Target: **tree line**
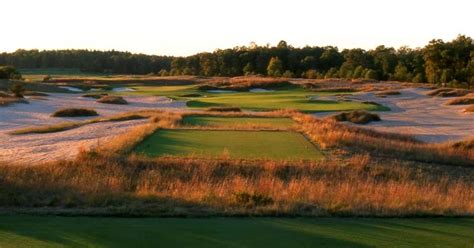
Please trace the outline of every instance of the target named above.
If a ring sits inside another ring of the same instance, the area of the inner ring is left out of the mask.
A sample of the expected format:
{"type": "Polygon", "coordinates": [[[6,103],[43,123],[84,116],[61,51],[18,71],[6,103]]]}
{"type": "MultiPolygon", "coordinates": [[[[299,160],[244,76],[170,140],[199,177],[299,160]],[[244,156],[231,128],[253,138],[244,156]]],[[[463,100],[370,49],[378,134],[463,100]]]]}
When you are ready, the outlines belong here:
{"type": "Polygon", "coordinates": [[[453,40],[448,42],[437,39],[430,41],[424,48],[416,48],[402,47],[398,49],[391,47],[379,46],[371,50],[366,50],[358,48],[340,50],[336,47],[330,46],[323,47],[309,46],[298,48],[288,45],[285,41],[281,41],[275,46],[259,46],[255,44],[227,49],[219,49],[211,53],[206,52],[184,57],[159,56],[113,51],[67,50],[42,51],[34,50],[18,50],[12,53],[0,53],[0,65],[11,65],[21,68],[78,68],[86,72],[100,72],[124,74],[188,75],[219,76],[262,75],[280,77],[327,78],[344,78],[351,79],[362,78],[380,80],[393,80],[415,82],[424,82],[454,86],[471,87],[474,83],[474,44],[471,37],[460,35],[453,40]]]}

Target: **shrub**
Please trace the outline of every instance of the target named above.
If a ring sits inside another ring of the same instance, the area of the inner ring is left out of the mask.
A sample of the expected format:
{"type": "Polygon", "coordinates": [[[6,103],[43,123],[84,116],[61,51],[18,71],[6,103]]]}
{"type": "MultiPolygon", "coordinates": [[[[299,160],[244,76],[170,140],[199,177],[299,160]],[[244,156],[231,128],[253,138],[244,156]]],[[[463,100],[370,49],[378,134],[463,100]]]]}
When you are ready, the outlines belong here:
{"type": "Polygon", "coordinates": [[[215,112],[241,112],[242,110],[240,108],[236,107],[209,107],[211,108],[207,108],[206,111],[215,112]]]}
{"type": "Polygon", "coordinates": [[[54,117],[81,117],[92,116],[96,116],[99,114],[94,110],[90,109],[76,108],[69,108],[65,109],[61,109],[56,111],[51,115],[54,117]]]}
{"type": "Polygon", "coordinates": [[[343,121],[347,121],[358,124],[366,124],[373,121],[381,121],[381,119],[377,114],[373,114],[366,111],[353,111],[349,112],[344,112],[331,116],[330,118],[335,120],[339,122],[343,121]]]}
{"type": "Polygon", "coordinates": [[[128,103],[123,97],[117,96],[102,96],[97,102],[101,103],[110,104],[128,104],[128,103]]]}
{"type": "Polygon", "coordinates": [[[48,75],[43,78],[43,82],[47,82],[51,80],[53,78],[49,75],[48,75]]]}
{"type": "Polygon", "coordinates": [[[0,79],[14,79],[19,80],[22,78],[21,74],[17,71],[15,67],[11,66],[0,66],[0,79]]]}
{"type": "Polygon", "coordinates": [[[24,95],[25,90],[24,86],[20,83],[14,83],[11,87],[11,89],[10,89],[14,95],[14,96],[19,98],[23,98],[23,93],[24,95]]]}

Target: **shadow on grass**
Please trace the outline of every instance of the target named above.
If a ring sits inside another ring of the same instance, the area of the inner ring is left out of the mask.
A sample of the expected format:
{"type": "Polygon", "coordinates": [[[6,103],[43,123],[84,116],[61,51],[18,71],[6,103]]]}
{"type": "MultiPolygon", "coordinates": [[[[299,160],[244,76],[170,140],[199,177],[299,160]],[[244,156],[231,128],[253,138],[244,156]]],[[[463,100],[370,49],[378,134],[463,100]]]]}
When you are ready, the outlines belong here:
{"type": "Polygon", "coordinates": [[[474,239],[470,234],[474,229],[474,219],[451,219],[447,218],[427,219],[319,218],[203,218],[199,219],[191,218],[124,218],[58,217],[2,216],[0,220],[0,234],[6,247],[21,243],[31,246],[92,246],[115,247],[272,247],[358,247],[391,246],[423,247],[432,246],[450,246],[457,247],[472,244],[474,239]]]}

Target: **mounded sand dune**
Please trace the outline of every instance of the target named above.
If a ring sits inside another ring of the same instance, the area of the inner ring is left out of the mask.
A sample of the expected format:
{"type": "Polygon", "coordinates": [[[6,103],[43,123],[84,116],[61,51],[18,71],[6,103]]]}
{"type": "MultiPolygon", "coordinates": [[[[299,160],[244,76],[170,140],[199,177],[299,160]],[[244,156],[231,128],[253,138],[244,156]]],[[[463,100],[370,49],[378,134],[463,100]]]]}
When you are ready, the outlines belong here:
{"type": "MultiPolygon", "coordinates": [[[[416,88],[400,89],[400,95],[393,95],[383,98],[377,97],[373,92],[365,93],[357,93],[346,98],[356,101],[371,101],[379,103],[389,107],[391,111],[378,113],[383,121],[377,122],[373,122],[362,127],[374,129],[380,131],[412,135],[418,139],[427,142],[435,142],[456,141],[465,139],[474,136],[474,114],[462,112],[465,106],[445,105],[445,102],[450,98],[436,97],[431,97],[426,95],[429,89],[416,88]]],[[[320,117],[328,115],[327,113],[315,114],[320,117]]]]}
{"type": "Polygon", "coordinates": [[[39,162],[46,162],[58,159],[70,159],[77,155],[79,149],[94,147],[116,135],[125,132],[131,128],[146,122],[148,120],[135,120],[119,122],[105,122],[87,125],[77,128],[61,132],[40,134],[12,135],[6,133],[21,128],[33,126],[46,125],[71,121],[79,121],[96,117],[56,118],[50,116],[55,110],[63,108],[87,108],[94,109],[103,117],[109,116],[126,112],[148,109],[177,109],[186,107],[184,102],[174,101],[165,97],[123,97],[130,103],[126,105],[102,104],[91,98],[85,98],[75,94],[51,94],[43,100],[30,99],[28,104],[16,104],[6,107],[0,107],[0,162],[35,164],[39,162]]]}

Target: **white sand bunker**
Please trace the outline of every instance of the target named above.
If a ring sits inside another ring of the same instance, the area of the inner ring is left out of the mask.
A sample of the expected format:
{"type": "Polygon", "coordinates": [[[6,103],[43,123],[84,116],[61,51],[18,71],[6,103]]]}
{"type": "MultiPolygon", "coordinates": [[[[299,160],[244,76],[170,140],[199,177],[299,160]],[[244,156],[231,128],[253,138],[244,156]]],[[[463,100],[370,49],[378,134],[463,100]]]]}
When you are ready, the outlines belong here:
{"type": "Polygon", "coordinates": [[[74,87],[64,86],[59,86],[59,88],[65,89],[72,92],[84,92],[82,89],[74,87]]]}
{"type": "Polygon", "coordinates": [[[169,98],[152,96],[144,97],[140,96],[124,97],[129,104],[121,105],[96,103],[96,99],[86,98],[73,94],[62,94],[52,93],[43,100],[29,99],[30,104],[15,104],[5,107],[0,107],[0,162],[8,161],[25,162],[33,164],[59,159],[72,159],[81,147],[86,149],[119,133],[125,132],[132,127],[138,125],[147,120],[139,120],[120,122],[108,122],[92,124],[62,132],[41,134],[30,134],[14,136],[6,133],[20,128],[61,123],[69,121],[79,121],[96,117],[55,118],[50,115],[59,108],[89,108],[94,109],[103,117],[129,112],[152,109],[157,110],[178,110],[186,108],[186,103],[181,101],[173,101],[169,98]]]}
{"type": "MultiPolygon", "coordinates": [[[[374,129],[380,131],[395,133],[412,135],[418,139],[427,142],[434,142],[457,141],[470,138],[474,136],[474,114],[463,113],[462,110],[466,107],[461,105],[445,105],[444,103],[451,98],[431,97],[424,95],[429,89],[413,88],[400,90],[401,95],[390,96],[383,98],[378,97],[371,93],[355,93],[353,99],[360,99],[360,101],[370,101],[379,103],[390,108],[391,111],[377,113],[382,118],[382,122],[373,122],[362,127],[374,129]]],[[[321,113],[316,116],[325,116],[330,115],[330,113],[321,113]]]]}
{"type": "Polygon", "coordinates": [[[118,88],[113,88],[112,91],[115,92],[131,92],[135,91],[135,89],[126,87],[116,87],[118,88]]]}

